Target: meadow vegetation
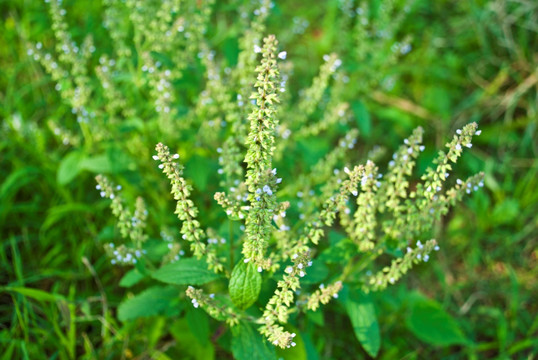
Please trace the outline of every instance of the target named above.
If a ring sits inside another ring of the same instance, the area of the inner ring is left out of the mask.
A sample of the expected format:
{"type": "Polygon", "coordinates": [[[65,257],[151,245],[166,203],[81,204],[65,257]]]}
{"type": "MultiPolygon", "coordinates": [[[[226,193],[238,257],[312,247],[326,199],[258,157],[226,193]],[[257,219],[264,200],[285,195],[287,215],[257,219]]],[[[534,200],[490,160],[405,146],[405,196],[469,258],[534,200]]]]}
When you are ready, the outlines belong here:
{"type": "Polygon", "coordinates": [[[538,248],[538,114],[538,4],[528,0],[450,1],[369,1],[333,0],[313,3],[288,1],[110,0],[88,2],[65,0],[2,1],[0,29],[0,232],[0,359],[241,359],[460,358],[535,359],[538,353],[538,248]]]}

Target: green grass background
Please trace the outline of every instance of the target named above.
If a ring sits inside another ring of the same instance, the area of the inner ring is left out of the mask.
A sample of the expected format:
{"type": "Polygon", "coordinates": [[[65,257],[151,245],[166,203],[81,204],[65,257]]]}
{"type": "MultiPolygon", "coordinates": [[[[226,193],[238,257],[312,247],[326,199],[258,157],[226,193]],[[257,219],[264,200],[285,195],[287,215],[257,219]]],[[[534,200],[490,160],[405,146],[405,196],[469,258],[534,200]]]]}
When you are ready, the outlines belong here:
{"type": "MultiPolygon", "coordinates": [[[[411,36],[412,51],[390,68],[381,61],[356,64],[349,60],[354,46],[340,33],[341,1],[316,2],[278,1],[268,20],[268,33],[275,33],[295,67],[289,91],[293,94],[308,85],[320,67],[322,55],[334,51],[342,55],[344,67],[351,75],[349,97],[361,133],[359,150],[365,153],[377,144],[393,151],[418,124],[425,128],[427,149],[418,167],[424,169],[454,130],[471,121],[478,121],[482,134],[457,166],[458,177],[485,171],[485,187],[453,210],[435,230],[442,250],[427,266],[420,266],[396,286],[374,296],[382,334],[381,359],[471,358],[532,359],[538,357],[538,216],[538,146],[537,123],[538,4],[532,1],[416,1],[398,29],[398,37],[411,36]],[[409,329],[409,302],[418,292],[436,301],[456,322],[470,344],[446,346],[431,343],[409,329]],[[364,87],[364,81],[376,71],[381,80],[378,85],[364,87]],[[308,26],[299,34],[292,29],[307,22],[308,26]],[[394,81],[394,87],[383,86],[383,81],[394,81]]],[[[110,265],[101,246],[113,236],[114,218],[95,190],[93,167],[81,171],[67,184],[58,183],[59,165],[72,148],[61,144],[47,125],[51,119],[76,129],[73,115],[54,89],[54,84],[39,64],[25,55],[28,45],[41,41],[46,48],[55,46],[46,4],[29,0],[0,0],[0,197],[0,357],[4,359],[57,359],[206,358],[210,356],[195,333],[206,330],[193,328],[194,320],[182,317],[169,324],[165,316],[122,323],[115,316],[117,305],[134,290],[118,286],[125,270],[110,265]]],[[[119,157],[109,171],[124,186],[127,197],[142,194],[150,204],[150,226],[157,235],[160,226],[177,227],[167,189],[150,157],[156,139],[147,123],[141,128],[134,122],[114,128],[115,140],[83,151],[94,156],[113,153],[119,157]]],[[[325,314],[306,319],[313,329],[305,344],[309,358],[367,358],[337,304],[330,304],[325,314]],[[322,336],[330,328],[332,337],[322,336]]],[[[200,148],[193,148],[195,133],[176,137],[187,167],[204,218],[215,221],[224,217],[211,213],[212,194],[217,190],[216,156],[200,148]]],[[[98,54],[111,53],[111,40],[102,25],[103,4],[98,1],[65,1],[72,37],[80,43],[86,34],[93,34],[98,54]]],[[[218,54],[233,63],[237,56],[239,30],[232,18],[239,1],[217,3],[208,37],[218,54]]],[[[305,169],[320,156],[310,148],[297,163],[283,160],[283,172],[291,175],[294,168],[305,169]]],[[[197,94],[204,88],[199,76],[186,76],[180,85],[184,93],[197,94]]],[[[218,358],[226,358],[230,334],[223,335],[215,351],[218,358]]],[[[193,102],[180,100],[178,106],[188,109],[193,102]]],[[[211,332],[218,327],[211,321],[211,332]]]]}

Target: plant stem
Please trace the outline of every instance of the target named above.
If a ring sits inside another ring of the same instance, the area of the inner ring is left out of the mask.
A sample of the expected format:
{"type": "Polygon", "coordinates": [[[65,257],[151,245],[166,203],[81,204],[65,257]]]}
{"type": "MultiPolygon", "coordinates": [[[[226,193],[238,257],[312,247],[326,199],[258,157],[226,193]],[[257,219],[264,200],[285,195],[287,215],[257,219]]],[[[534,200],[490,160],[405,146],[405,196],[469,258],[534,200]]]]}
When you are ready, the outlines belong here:
{"type": "Polygon", "coordinates": [[[229,221],[229,243],[230,251],[229,249],[230,267],[230,271],[232,271],[234,266],[234,253],[233,234],[233,223],[231,219],[229,221]]]}

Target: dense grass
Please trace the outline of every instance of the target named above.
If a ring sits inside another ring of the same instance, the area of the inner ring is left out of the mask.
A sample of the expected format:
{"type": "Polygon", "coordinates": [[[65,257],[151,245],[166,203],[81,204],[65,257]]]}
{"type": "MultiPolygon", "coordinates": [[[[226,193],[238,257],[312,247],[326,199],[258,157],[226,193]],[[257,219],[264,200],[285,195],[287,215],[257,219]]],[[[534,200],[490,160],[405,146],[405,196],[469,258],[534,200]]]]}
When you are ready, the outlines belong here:
{"type": "MultiPolygon", "coordinates": [[[[418,166],[423,171],[456,128],[475,120],[483,131],[452,175],[463,178],[484,170],[486,185],[436,225],[435,236],[442,245],[438,257],[374,298],[382,335],[380,358],[509,358],[534,359],[538,351],[538,270],[538,176],[537,93],[538,5],[531,1],[416,1],[395,30],[395,40],[409,37],[412,50],[392,63],[387,60],[391,51],[373,40],[366,42],[367,56],[357,63],[356,44],[345,34],[353,31],[342,19],[343,0],[317,4],[286,2],[276,4],[269,17],[267,33],[275,33],[295,66],[289,85],[290,97],[311,83],[326,53],[338,52],[350,82],[341,98],[349,103],[361,134],[356,159],[364,160],[367,152],[377,145],[386,148],[383,163],[416,125],[425,127],[427,149],[418,166]],[[464,346],[444,346],[428,342],[409,329],[410,305],[417,295],[435,300],[456,322],[470,342],[464,346]],[[302,31],[296,31],[306,21],[309,25],[302,31]]],[[[179,225],[173,215],[173,204],[168,199],[168,186],[151,160],[155,142],[166,140],[178,150],[186,163],[186,176],[192,180],[203,220],[209,223],[221,223],[228,232],[224,216],[211,211],[213,193],[218,190],[217,157],[204,146],[212,140],[196,130],[167,134],[150,114],[151,105],[141,105],[138,113],[101,129],[110,136],[107,141],[66,145],[55,135],[51,121],[79,134],[77,121],[42,67],[26,55],[28,46],[40,42],[52,50],[55,42],[46,5],[34,0],[0,2],[0,116],[2,120],[0,139],[0,226],[2,237],[0,252],[0,342],[2,359],[78,358],[99,359],[134,358],[209,358],[212,354],[198,337],[200,331],[181,304],[176,310],[184,315],[122,322],[117,319],[117,307],[122,300],[148,287],[146,282],[127,289],[118,285],[126,270],[112,266],[104,254],[103,244],[115,237],[113,217],[95,189],[94,175],[104,170],[120,183],[129,199],[143,193],[152,215],[149,225],[158,248],[158,234],[164,227],[174,232],[179,225]],[[75,149],[94,161],[68,181],[62,180],[62,164],[75,149]]],[[[303,337],[309,358],[366,358],[339,303],[331,303],[323,315],[314,315],[297,320],[306,329],[303,337]],[[334,336],[323,336],[330,329],[334,336]]],[[[79,44],[88,33],[93,35],[97,50],[91,64],[97,66],[99,55],[112,53],[114,43],[101,23],[104,6],[99,2],[65,1],[71,35],[79,44]]],[[[238,1],[216,4],[207,37],[218,56],[231,66],[236,65],[242,28],[235,20],[238,1]]],[[[338,127],[316,143],[302,142],[279,165],[279,172],[293,180],[297,170],[307,169],[321,156],[319,148],[334,146],[330,139],[346,130],[338,127]]],[[[182,95],[177,103],[180,119],[193,107],[198,93],[204,89],[203,65],[195,60],[177,86],[182,95]]],[[[201,323],[210,322],[210,339],[217,358],[227,357],[231,334],[202,315],[201,323]]],[[[132,105],[150,103],[146,92],[122,88],[132,105]]],[[[393,19],[379,28],[390,27],[393,19]]]]}

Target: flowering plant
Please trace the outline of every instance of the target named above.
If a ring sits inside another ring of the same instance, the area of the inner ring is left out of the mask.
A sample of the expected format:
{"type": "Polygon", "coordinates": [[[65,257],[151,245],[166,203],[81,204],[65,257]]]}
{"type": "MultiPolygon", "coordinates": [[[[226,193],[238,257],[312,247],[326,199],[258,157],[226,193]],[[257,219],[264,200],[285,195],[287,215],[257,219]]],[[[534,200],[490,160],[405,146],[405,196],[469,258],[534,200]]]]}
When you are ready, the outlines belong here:
{"type": "MultiPolygon", "coordinates": [[[[239,50],[236,67],[223,66],[204,37],[213,2],[189,2],[185,9],[175,0],[161,4],[131,0],[125,2],[107,1],[106,23],[115,42],[117,59],[102,54],[95,70],[97,86],[89,70],[95,47],[89,37],[80,48],[69,38],[60,1],[49,3],[58,44],[57,57],[45,52],[40,42],[27,53],[42,63],[57,83],[56,89],[76,116],[82,136],[70,133],[55,121],[50,124],[65,145],[79,146],[82,142],[91,153],[129,132],[122,129],[127,125],[144,129],[127,139],[124,151],[141,159],[152,157],[169,180],[177,217],[181,223],[179,235],[169,231],[152,210],[151,197],[147,203],[140,196],[132,203],[106,175],[96,176],[100,197],[110,199],[120,237],[104,246],[112,265],[133,267],[119,283],[127,287],[153,280],[174,286],[153,286],[123,302],[118,309],[120,321],[164,313],[178,296],[189,300],[196,312],[185,309],[187,316],[198,317],[202,310],[231,329],[233,355],[240,359],[246,358],[252,345],[262,358],[273,358],[275,348],[294,348],[300,341],[297,318],[316,311],[337,297],[351,319],[358,341],[372,357],[379,351],[379,330],[369,295],[398,282],[412,267],[428,262],[440,245],[430,236],[434,223],[467,194],[482,186],[482,174],[449,183],[452,166],[480,132],[474,122],[459,129],[418,181],[413,177],[417,158],[424,149],[422,128],[416,128],[397,150],[387,167],[380,166],[383,152],[375,149],[363,158],[351,152],[357,145],[358,131],[351,125],[346,90],[350,78],[341,71],[342,61],[336,53],[323,55],[323,62],[311,85],[297,94],[290,94],[288,81],[293,71],[287,52],[279,48],[275,36],[262,37],[271,3],[264,1],[254,11],[255,19],[244,22],[244,34],[238,41],[239,50]],[[179,160],[193,143],[218,157],[219,192],[212,194],[214,201],[206,207],[213,216],[204,216],[196,181],[191,185],[179,160]],[[288,178],[277,164],[289,162],[289,148],[336,127],[341,139],[303,175],[288,171],[288,178]],[[176,89],[188,66],[203,66],[205,87],[182,115],[176,105],[180,92],[176,89]],[[121,11],[128,13],[133,27],[135,47],[129,45],[118,19],[121,11]],[[151,223],[159,223],[162,238],[157,246],[151,223]],[[153,155],[148,154],[147,138],[159,140],[153,155]],[[164,144],[182,144],[177,154],[164,144]],[[367,324],[357,314],[358,309],[366,309],[367,324]],[[140,126],[137,117],[156,120],[140,126]]],[[[371,68],[354,74],[368,79],[359,92],[367,92],[379,74],[371,70],[384,65],[384,58],[368,57],[365,50],[355,54],[360,62],[372,61],[371,68]]],[[[355,34],[360,45],[367,39],[365,18],[359,10],[355,34]]],[[[393,28],[382,30],[383,47],[395,36],[393,28]]],[[[396,53],[405,54],[411,49],[405,40],[396,53]]],[[[171,317],[184,308],[176,304],[171,317]]],[[[381,13],[388,17],[389,7],[381,13]]]]}
{"type": "MultiPolygon", "coordinates": [[[[162,266],[150,275],[161,282],[188,286],[185,292],[195,308],[201,308],[217,320],[224,321],[232,328],[255,325],[272,345],[284,348],[295,347],[295,333],[286,329],[291,313],[313,311],[336,297],[345,286],[365,294],[372,291],[379,291],[396,282],[415,265],[429,261],[431,254],[440,248],[435,239],[422,240],[422,235],[464,195],[482,186],[482,173],[443,189],[453,167],[465,147],[471,147],[472,136],[481,134],[475,123],[467,124],[447,143],[448,153],[440,151],[433,167],[427,169],[420,183],[412,184],[410,180],[417,156],[425,149],[422,143],[423,129],[417,128],[394,155],[384,175],[370,159],[363,165],[332,169],[339,147],[318,164],[316,171],[325,174],[327,184],[318,191],[312,190],[317,179],[313,176],[305,183],[291,185],[305,187],[296,194],[302,200],[296,204],[306,208],[296,220],[285,215],[291,205],[289,201],[278,201],[279,187],[283,181],[273,166],[277,140],[280,75],[276,59],[285,57],[277,48],[278,43],[273,35],[264,38],[261,63],[256,68],[255,92],[250,96],[254,104],[248,118],[250,123],[246,144],[248,148],[245,156],[246,176],[224,192],[215,193],[215,200],[221,205],[231,221],[245,223],[234,245],[242,245],[242,258],[235,263],[232,239],[222,242],[212,236],[213,230],[205,230],[197,219],[198,209],[191,199],[192,188],[183,177],[183,168],[177,161],[180,155],[171,153],[168,147],[159,142],[153,157],[171,182],[173,198],[177,201],[176,212],[181,223],[181,242],[173,238],[168,245],[170,251],[163,259],[162,266]],[[347,237],[333,247],[341,246],[352,249],[338,271],[324,277],[330,283],[313,286],[312,280],[305,287],[300,280],[308,278],[310,268],[316,261],[329,263],[333,248],[324,246],[326,229],[335,225],[337,217],[347,237]],[[262,305],[258,300],[263,282],[278,278],[273,295],[262,305]],[[209,293],[197,286],[220,280],[228,283],[228,290],[219,294],[209,293]],[[379,268],[378,261],[388,249],[397,253],[389,265],[379,268]],[[263,309],[259,316],[252,316],[246,311],[252,306],[263,309]]],[[[137,200],[134,213],[122,205],[122,201],[106,178],[97,176],[98,188],[103,196],[112,199],[112,209],[123,237],[131,239],[131,247],[108,245],[107,249],[113,263],[134,264],[143,256],[144,228],[147,212],[141,199],[137,200]]],[[[232,177],[239,173],[239,164],[228,164],[221,159],[225,176],[232,177]]],[[[344,148],[353,148],[354,138],[347,137],[341,142],[344,148]]],[[[243,329],[233,333],[240,337],[250,331],[243,329]]]]}

